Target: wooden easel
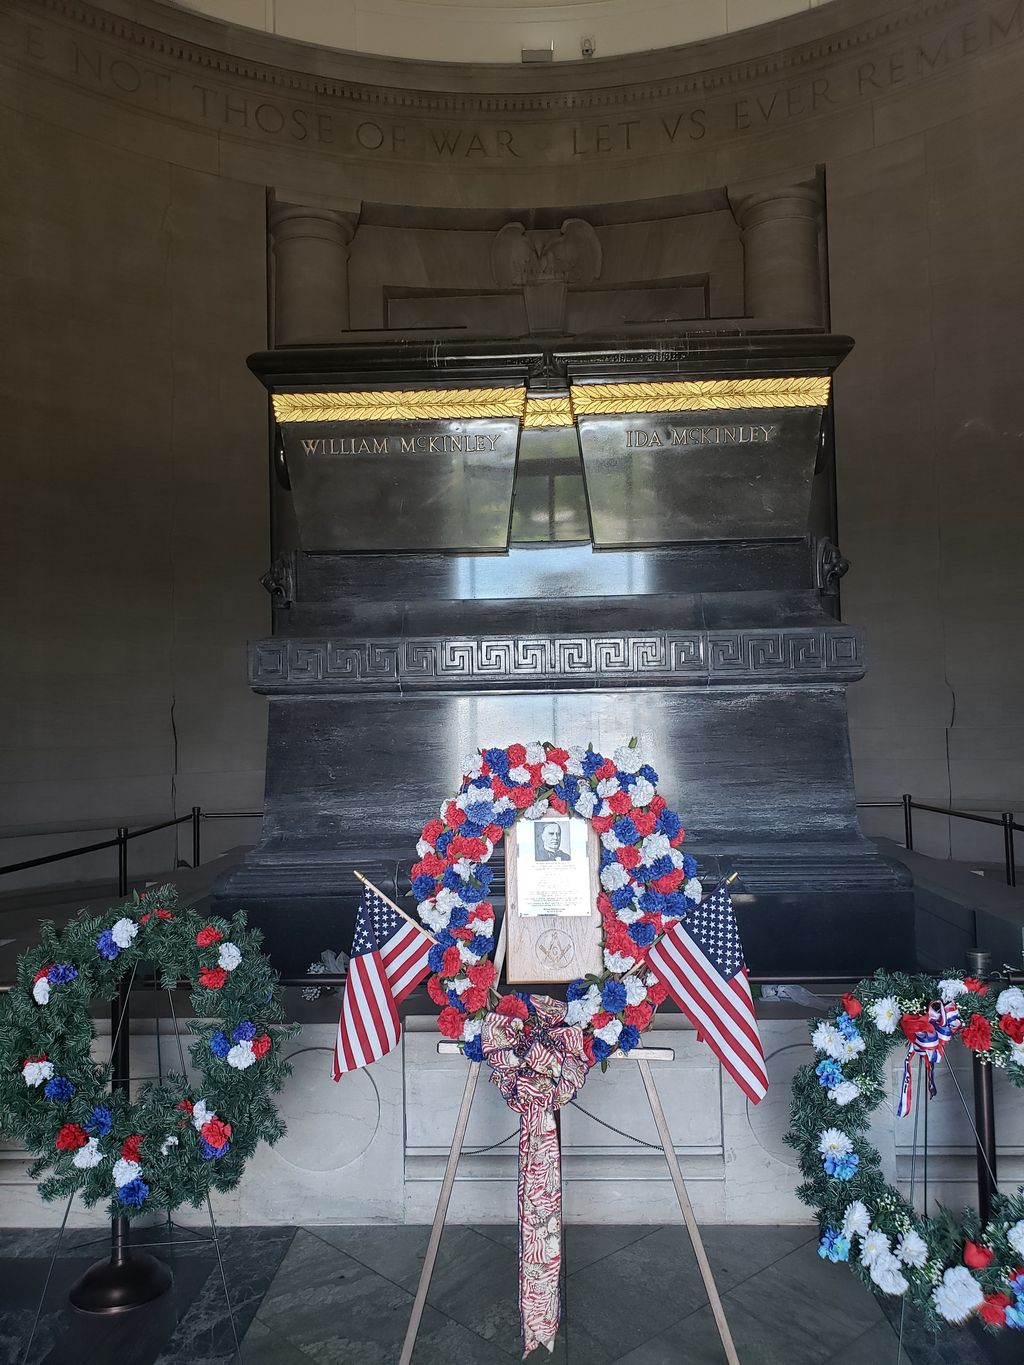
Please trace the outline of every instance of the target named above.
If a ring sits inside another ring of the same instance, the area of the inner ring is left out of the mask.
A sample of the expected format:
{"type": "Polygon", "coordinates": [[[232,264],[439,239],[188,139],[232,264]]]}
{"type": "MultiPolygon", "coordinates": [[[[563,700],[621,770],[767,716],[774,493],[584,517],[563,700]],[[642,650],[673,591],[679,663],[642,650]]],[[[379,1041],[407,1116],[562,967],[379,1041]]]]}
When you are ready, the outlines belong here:
{"type": "MultiPolygon", "coordinates": [[[[612,1062],[635,1062],[639,1069],[680,1208],[692,1245],[728,1365],[740,1365],[726,1317],[672,1141],[666,1117],[651,1069],[651,1062],[674,1061],[675,1051],[670,1048],[641,1048],[628,1054],[612,1053],[608,1060],[612,1062]]],[[[408,1327],[398,1365],[412,1365],[412,1358],[441,1240],[476,1089],[483,1063],[469,1062],[466,1081],[408,1327]]],[[[505,923],[503,919],[493,963],[499,976],[505,959],[505,923]]],[[[441,1056],[460,1053],[459,1043],[439,1042],[436,1048],[441,1056]]]]}

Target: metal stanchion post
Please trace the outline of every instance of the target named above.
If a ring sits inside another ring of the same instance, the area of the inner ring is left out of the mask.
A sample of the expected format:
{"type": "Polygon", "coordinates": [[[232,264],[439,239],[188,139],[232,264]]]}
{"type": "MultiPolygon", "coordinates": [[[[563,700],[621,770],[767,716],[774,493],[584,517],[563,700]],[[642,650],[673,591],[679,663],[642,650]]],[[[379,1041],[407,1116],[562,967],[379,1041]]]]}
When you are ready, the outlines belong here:
{"type": "Polygon", "coordinates": [[[192,813],[193,868],[198,868],[201,863],[201,808],[193,805],[192,813]]]}
{"type": "Polygon", "coordinates": [[[905,839],[905,846],[907,850],[913,850],[912,804],[912,798],[910,794],[903,794],[902,798],[902,802],[904,817],[905,839]]]}
{"type": "MultiPolygon", "coordinates": [[[[992,1066],[981,1061],[976,1052],[973,1056],[973,1073],[975,1124],[977,1148],[977,1178],[979,1201],[979,1211],[983,1224],[989,1221],[991,1214],[991,1201],[996,1189],[996,1147],[992,1066]]],[[[981,950],[971,950],[966,954],[971,975],[984,979],[990,969],[991,954],[981,950]]]]}
{"type": "Polygon", "coordinates": [[[1016,887],[1016,876],[1014,838],[1014,812],[1005,812],[1001,814],[1004,836],[1004,852],[1006,883],[1012,887],[1016,887]]]}

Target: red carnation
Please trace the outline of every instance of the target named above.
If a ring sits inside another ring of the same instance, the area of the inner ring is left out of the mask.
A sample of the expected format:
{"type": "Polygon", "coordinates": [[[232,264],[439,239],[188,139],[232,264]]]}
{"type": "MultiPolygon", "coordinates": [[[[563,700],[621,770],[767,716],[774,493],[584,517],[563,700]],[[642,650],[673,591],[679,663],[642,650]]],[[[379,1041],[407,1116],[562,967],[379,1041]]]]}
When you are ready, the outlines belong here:
{"type": "Polygon", "coordinates": [[[629,793],[625,791],[620,791],[615,793],[608,798],[608,804],[610,809],[618,815],[623,815],[629,813],[633,808],[633,804],[632,799],[629,793]]]}
{"type": "Polygon", "coordinates": [[[446,817],[450,826],[453,828],[461,827],[465,822],[467,818],[464,811],[450,802],[446,810],[446,817]]]}
{"type": "Polygon", "coordinates": [[[200,1130],[200,1135],[212,1148],[217,1149],[224,1147],[230,1141],[232,1134],[231,1124],[215,1117],[205,1121],[200,1130]]]}
{"type": "Polygon", "coordinates": [[[680,827],[679,831],[670,839],[671,846],[676,847],[680,846],[684,842],[686,833],[684,828],[680,827]]]}
{"type": "Polygon", "coordinates": [[[667,803],[661,795],[655,795],[649,804],[649,809],[656,815],[660,814],[666,807],[667,803]]]}
{"type": "Polygon", "coordinates": [[[614,1016],[608,1011],[602,1010],[595,1013],[590,1022],[595,1032],[609,1024],[614,1016]]]}
{"type": "Polygon", "coordinates": [[[617,769],[613,761],[609,759],[606,759],[595,772],[594,776],[598,781],[612,778],[616,776],[617,769]]]}
{"type": "Polygon", "coordinates": [[[987,1051],[991,1046],[992,1041],[990,1024],[982,1015],[975,1013],[968,1024],[961,1031],[960,1036],[966,1046],[975,1051],[987,1051]]]}
{"type": "Polygon", "coordinates": [[[499,799],[503,797],[508,796],[511,790],[510,786],[503,781],[499,776],[495,775],[492,779],[491,783],[495,799],[499,799]]]}
{"type": "Polygon", "coordinates": [[[442,960],[442,968],[439,974],[445,977],[452,977],[458,974],[462,965],[462,959],[458,948],[453,945],[445,949],[442,960]]]}
{"type": "Polygon", "coordinates": [[[685,878],[685,870],[678,869],[655,880],[652,884],[655,890],[665,894],[669,894],[677,890],[685,878]]]}
{"type": "Polygon", "coordinates": [[[565,801],[561,798],[553,794],[549,798],[549,804],[551,809],[559,813],[564,814],[567,809],[565,801]]]}
{"type": "Polygon", "coordinates": [[[140,917],[139,923],[144,925],[150,920],[151,916],[148,912],[140,917]]]}
{"type": "Polygon", "coordinates": [[[430,852],[425,855],[420,864],[421,871],[434,878],[442,877],[446,868],[446,861],[435,852],[430,852]]]}
{"type": "Polygon", "coordinates": [[[653,1008],[645,1001],[635,1005],[627,1005],[624,1012],[626,1024],[634,1026],[642,1031],[647,1028],[653,1015],[653,1008]]]}
{"type": "Polygon", "coordinates": [[[1015,1301],[1008,1295],[999,1291],[999,1293],[988,1293],[979,1309],[979,1316],[988,1324],[993,1326],[1002,1327],[1006,1325],[1005,1310],[1015,1301]]]}
{"type": "Polygon", "coordinates": [[[668,996],[668,992],[665,986],[659,981],[650,981],[647,987],[648,1000],[656,1007],[664,1003],[668,996]]]}
{"type": "Polygon", "coordinates": [[[269,1035],[264,1033],[256,1036],[252,1041],[251,1045],[254,1056],[259,1059],[265,1056],[271,1049],[272,1045],[272,1041],[269,1035]]]}
{"type": "Polygon", "coordinates": [[[434,844],[444,830],[444,824],[440,819],[434,818],[426,823],[423,828],[421,837],[426,842],[434,844]]]}
{"type": "Polygon", "coordinates": [[[451,1039],[462,1038],[464,1017],[460,1011],[452,1006],[448,1006],[442,1009],[438,1017],[438,1028],[443,1035],[451,1039]]]}
{"type": "Polygon", "coordinates": [[[213,945],[223,940],[223,934],[213,926],[208,925],[199,931],[196,936],[196,944],[201,948],[205,948],[213,945]]]}
{"type": "Polygon", "coordinates": [[[530,778],[531,783],[534,787],[538,787],[542,785],[542,778],[541,771],[543,763],[532,763],[526,765],[530,778]]]}
{"type": "Polygon", "coordinates": [[[137,1163],[141,1161],[141,1147],[143,1140],[143,1136],[139,1134],[134,1134],[125,1139],[121,1148],[121,1155],[123,1159],[137,1163]]]}
{"type": "Polygon", "coordinates": [[[644,811],[633,811],[632,819],[641,837],[645,837],[651,834],[655,831],[657,820],[656,814],[649,810],[644,811]]]}
{"type": "Polygon", "coordinates": [[[220,990],[227,980],[227,971],[219,966],[212,968],[205,967],[200,969],[198,978],[201,985],[212,990],[220,990]]]}
{"type": "Polygon", "coordinates": [[[564,768],[568,762],[569,756],[567,751],[558,747],[551,747],[546,752],[546,760],[564,768]]]}
{"type": "Polygon", "coordinates": [[[168,910],[164,908],[159,908],[154,912],[158,919],[165,921],[173,921],[174,915],[168,910]]]}
{"type": "Polygon", "coordinates": [[[468,967],[467,974],[472,985],[487,989],[493,984],[496,978],[496,971],[492,962],[479,962],[468,967]]]}
{"type": "Polygon", "coordinates": [[[191,1101],[184,1099],[176,1106],[177,1109],[182,1110],[189,1114],[193,1112],[194,1107],[191,1101]]]}
{"type": "Polygon", "coordinates": [[[488,992],[484,987],[470,985],[462,994],[462,1001],[465,1008],[468,1012],[473,1013],[486,1008],[488,1001],[488,992]]]}
{"type": "Polygon", "coordinates": [[[474,936],[474,930],[467,925],[450,931],[456,939],[468,943],[474,936]]]}
{"type": "Polygon", "coordinates": [[[846,993],[841,996],[841,1003],[844,1010],[852,1020],[861,1014],[863,1008],[861,1002],[851,993],[846,993]]]}
{"type": "Polygon", "coordinates": [[[615,817],[611,815],[605,816],[594,816],[591,821],[592,826],[597,834],[601,835],[609,831],[613,826],[615,817]]]}
{"type": "Polygon", "coordinates": [[[618,862],[627,869],[631,869],[639,865],[642,859],[639,849],[633,845],[625,845],[615,850],[615,855],[618,862]]]}
{"type": "Polygon", "coordinates": [[[902,1016],[900,1026],[909,1042],[914,1042],[918,1032],[926,1031],[930,1026],[927,1014],[908,1014],[902,1016]]]}
{"type": "Polygon", "coordinates": [[[966,1240],[964,1245],[963,1260],[965,1265],[971,1269],[980,1270],[987,1268],[995,1259],[995,1253],[989,1248],[980,1245],[970,1240],[966,1240]]]}
{"type": "Polygon", "coordinates": [[[483,926],[493,923],[494,915],[493,905],[488,901],[481,901],[473,909],[469,917],[469,924],[478,923],[483,926]]]}
{"type": "Polygon", "coordinates": [[[44,1053],[36,1056],[25,1058],[22,1064],[23,1067],[33,1063],[43,1062],[48,1060],[48,1054],[44,1053]]]}
{"type": "Polygon", "coordinates": [[[56,1135],[55,1146],[60,1151],[73,1151],[88,1144],[88,1136],[82,1127],[77,1124],[64,1124],[56,1135]]]}
{"type": "Polygon", "coordinates": [[[968,991],[982,995],[988,994],[989,986],[981,982],[979,978],[973,977],[966,977],[962,979],[968,991]]]}
{"type": "Polygon", "coordinates": [[[583,1037],[583,1047],[589,1066],[592,1067],[596,1064],[596,1059],[593,1046],[593,1038],[589,1033],[585,1033],[583,1037]]]}
{"type": "Polygon", "coordinates": [[[1002,1030],[1016,1043],[1024,1042],[1024,1019],[1017,1019],[1007,1014],[1000,1016],[999,1024],[1002,1030]]]}
{"type": "Polygon", "coordinates": [[[527,1005],[519,996],[508,994],[501,998],[496,1008],[497,1013],[506,1016],[524,1020],[528,1017],[529,1011],[527,1005]]]}
{"type": "Polygon", "coordinates": [[[513,768],[521,766],[525,763],[526,757],[526,749],[521,743],[514,743],[508,747],[506,752],[510,767],[513,768]]]}
{"type": "Polygon", "coordinates": [[[484,829],[484,835],[494,846],[501,840],[503,833],[502,827],[495,823],[491,823],[484,829]]]}
{"type": "Polygon", "coordinates": [[[602,890],[598,895],[596,904],[599,911],[604,915],[614,915],[614,908],[612,904],[610,896],[607,892],[602,890]]]}
{"type": "Polygon", "coordinates": [[[50,964],[39,969],[36,973],[32,981],[36,983],[48,975],[50,964]]]}
{"type": "Polygon", "coordinates": [[[531,805],[535,799],[536,794],[534,788],[530,786],[521,786],[510,789],[509,798],[517,809],[525,809],[531,805]]]}
{"type": "Polygon", "coordinates": [[[427,991],[430,998],[435,1004],[442,1007],[447,1006],[448,1002],[445,988],[439,977],[433,975],[428,979],[427,986],[427,991]]]}

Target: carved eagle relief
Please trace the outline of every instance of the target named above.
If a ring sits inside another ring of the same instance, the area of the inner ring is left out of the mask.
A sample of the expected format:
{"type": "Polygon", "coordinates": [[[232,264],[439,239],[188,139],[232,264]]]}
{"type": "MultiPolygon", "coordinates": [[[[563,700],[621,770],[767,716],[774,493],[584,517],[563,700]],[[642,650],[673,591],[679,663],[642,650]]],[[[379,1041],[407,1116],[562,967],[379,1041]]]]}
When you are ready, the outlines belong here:
{"type": "Polygon", "coordinates": [[[546,282],[580,284],[592,284],[600,275],[602,263],[601,246],[594,228],[584,219],[570,218],[562,223],[560,230],[527,231],[520,222],[508,223],[496,233],[492,247],[491,262],[494,279],[498,285],[506,287],[546,282]]]}

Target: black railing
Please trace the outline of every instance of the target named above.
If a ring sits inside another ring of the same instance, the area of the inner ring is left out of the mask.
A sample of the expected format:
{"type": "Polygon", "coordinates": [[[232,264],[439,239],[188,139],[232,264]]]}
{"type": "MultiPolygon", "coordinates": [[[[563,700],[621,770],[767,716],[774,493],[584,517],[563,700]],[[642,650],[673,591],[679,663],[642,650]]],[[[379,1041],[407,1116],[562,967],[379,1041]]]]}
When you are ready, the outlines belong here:
{"type": "Polygon", "coordinates": [[[1017,887],[1014,832],[1024,833],[1024,825],[1016,822],[1014,812],[1003,812],[998,817],[917,801],[909,794],[904,794],[900,801],[869,801],[857,803],[858,809],[902,809],[904,820],[904,843],[907,850],[914,851],[914,834],[913,811],[930,812],[954,819],[959,819],[1001,828],[1003,832],[1003,847],[1005,878],[1007,886],[1017,887]]]}

